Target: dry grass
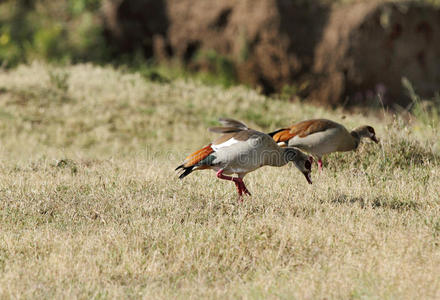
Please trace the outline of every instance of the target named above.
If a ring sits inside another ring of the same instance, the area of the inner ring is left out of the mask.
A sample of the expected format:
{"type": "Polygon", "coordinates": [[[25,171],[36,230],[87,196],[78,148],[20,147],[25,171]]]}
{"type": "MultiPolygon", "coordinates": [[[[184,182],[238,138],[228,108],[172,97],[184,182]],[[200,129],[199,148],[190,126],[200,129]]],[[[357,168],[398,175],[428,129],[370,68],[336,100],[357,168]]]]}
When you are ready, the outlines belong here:
{"type": "Polygon", "coordinates": [[[0,298],[186,298],[385,299],[440,298],[440,210],[439,128],[429,128],[416,122],[407,125],[400,118],[350,115],[343,120],[341,111],[326,111],[314,107],[268,99],[244,88],[205,87],[194,82],[176,81],[169,84],[146,82],[138,74],[123,74],[112,69],[81,65],[63,68],[33,64],[0,75],[0,298]],[[237,205],[234,185],[229,182],[221,182],[209,171],[196,173],[179,182],[173,170],[187,153],[208,142],[213,136],[205,130],[220,116],[236,117],[259,129],[269,130],[296,120],[312,117],[328,117],[352,126],[367,123],[374,125],[382,141],[380,146],[364,143],[357,153],[331,155],[323,174],[313,174],[314,184],[310,187],[299,172],[292,167],[260,169],[245,179],[254,196],[237,205]]]}

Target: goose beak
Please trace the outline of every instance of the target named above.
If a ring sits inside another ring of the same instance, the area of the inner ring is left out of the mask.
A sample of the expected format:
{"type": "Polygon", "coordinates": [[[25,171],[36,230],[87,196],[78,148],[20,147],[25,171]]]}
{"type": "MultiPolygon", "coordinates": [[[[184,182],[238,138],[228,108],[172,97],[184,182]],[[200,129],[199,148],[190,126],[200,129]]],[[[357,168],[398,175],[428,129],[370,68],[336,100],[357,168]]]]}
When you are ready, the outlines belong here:
{"type": "Polygon", "coordinates": [[[308,161],[305,162],[305,165],[306,171],[304,171],[302,172],[306,179],[309,184],[312,184],[311,175],[311,169],[313,162],[313,158],[314,157],[310,156],[308,157],[308,161]]]}
{"type": "Polygon", "coordinates": [[[311,176],[311,172],[309,171],[304,171],[303,173],[306,179],[309,184],[312,184],[311,176]]]}
{"type": "Polygon", "coordinates": [[[371,138],[371,140],[372,140],[376,143],[380,142],[379,141],[374,134],[371,138]]]}

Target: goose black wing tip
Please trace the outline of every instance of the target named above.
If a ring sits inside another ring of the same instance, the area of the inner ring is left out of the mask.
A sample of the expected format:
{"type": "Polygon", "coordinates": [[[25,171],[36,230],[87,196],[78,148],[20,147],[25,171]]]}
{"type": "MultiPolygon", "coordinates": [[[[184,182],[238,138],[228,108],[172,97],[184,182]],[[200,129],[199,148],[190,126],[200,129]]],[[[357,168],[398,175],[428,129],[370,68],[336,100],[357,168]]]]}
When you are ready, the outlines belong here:
{"type": "Polygon", "coordinates": [[[187,176],[192,172],[194,167],[193,166],[191,167],[186,168],[182,167],[182,169],[184,169],[183,173],[181,175],[180,173],[179,179],[182,179],[187,176]]]}

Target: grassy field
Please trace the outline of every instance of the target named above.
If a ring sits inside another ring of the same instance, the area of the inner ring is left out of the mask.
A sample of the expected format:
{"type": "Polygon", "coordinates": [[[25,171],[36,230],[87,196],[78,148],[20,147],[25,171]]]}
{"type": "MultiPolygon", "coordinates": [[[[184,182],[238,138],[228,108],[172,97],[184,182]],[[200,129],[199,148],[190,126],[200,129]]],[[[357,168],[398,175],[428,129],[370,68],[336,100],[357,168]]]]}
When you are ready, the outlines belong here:
{"type": "Polygon", "coordinates": [[[0,298],[159,298],[328,299],[440,299],[440,129],[431,124],[379,112],[352,114],[267,98],[243,87],[224,88],[180,80],[164,83],[149,82],[139,75],[88,65],[59,68],[36,63],[0,73],[0,298]],[[215,135],[206,131],[221,115],[236,118],[259,130],[270,130],[297,120],[313,117],[328,117],[352,127],[367,124],[374,126],[381,141],[380,145],[364,142],[357,152],[332,155],[326,159],[323,174],[312,173],[314,184],[309,186],[295,167],[263,168],[244,178],[253,195],[238,205],[234,184],[216,179],[213,171],[196,172],[181,182],[173,170],[187,154],[210,141],[215,135]]]}

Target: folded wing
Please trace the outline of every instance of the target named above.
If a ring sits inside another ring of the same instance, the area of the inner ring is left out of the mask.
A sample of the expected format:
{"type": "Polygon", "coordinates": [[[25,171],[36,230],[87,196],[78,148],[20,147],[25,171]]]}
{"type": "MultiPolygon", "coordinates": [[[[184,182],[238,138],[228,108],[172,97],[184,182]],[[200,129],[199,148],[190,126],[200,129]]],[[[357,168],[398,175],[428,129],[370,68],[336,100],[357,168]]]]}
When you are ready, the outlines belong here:
{"type": "Polygon", "coordinates": [[[269,133],[270,136],[278,143],[282,142],[286,142],[296,136],[301,137],[305,137],[314,133],[324,131],[331,128],[333,128],[338,125],[330,120],[320,119],[313,120],[309,120],[300,122],[293,125],[288,128],[279,129],[279,130],[269,133]]]}

